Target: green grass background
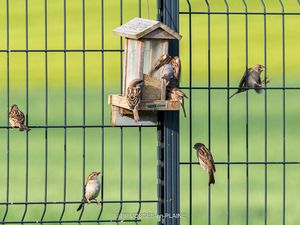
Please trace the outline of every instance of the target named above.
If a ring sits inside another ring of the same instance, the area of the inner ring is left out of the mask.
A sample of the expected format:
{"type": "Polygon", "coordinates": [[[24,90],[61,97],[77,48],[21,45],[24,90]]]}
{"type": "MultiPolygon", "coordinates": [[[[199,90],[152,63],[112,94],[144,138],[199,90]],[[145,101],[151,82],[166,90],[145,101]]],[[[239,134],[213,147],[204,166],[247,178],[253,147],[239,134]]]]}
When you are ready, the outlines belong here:
{"type": "MultiPolygon", "coordinates": [[[[264,124],[265,119],[264,96],[249,91],[249,161],[261,161],[279,162],[283,160],[283,90],[267,90],[267,135],[264,124]],[[267,141],[267,155],[265,155],[265,141],[267,141]]],[[[86,97],[86,125],[109,124],[110,107],[106,104],[108,94],[120,93],[120,52],[104,53],[86,53],[85,75],[86,97]],[[101,110],[101,100],[105,102],[104,111],[101,110]],[[104,84],[101,79],[103,67],[104,73],[104,84]],[[102,84],[105,88],[102,97],[102,84]]],[[[101,136],[104,131],[104,200],[120,200],[120,128],[87,128],[85,142],[86,172],[101,169],[101,136]]],[[[265,64],[267,68],[266,75],[272,79],[269,87],[283,86],[282,43],[282,19],[280,15],[267,16],[267,31],[266,62],[264,62],[264,48],[263,15],[249,15],[249,47],[248,62],[250,66],[259,63],[265,64]]],[[[15,130],[0,129],[0,202],[6,202],[7,142],[9,136],[10,181],[9,192],[9,202],[25,202],[26,135],[15,130]]],[[[120,1],[104,1],[104,38],[102,47],[101,28],[101,2],[97,0],[85,0],[86,24],[85,49],[120,49],[120,37],[112,35],[112,30],[120,24],[120,1]]],[[[7,74],[9,68],[9,104],[17,103],[24,111],[26,107],[26,54],[18,52],[0,52],[0,126],[7,126],[7,74]]],[[[186,103],[188,115],[192,109],[192,131],[190,135],[188,118],[180,117],[180,157],[183,162],[189,161],[190,151],[189,138],[208,144],[208,90],[194,90],[192,96],[186,103]],[[192,108],[188,108],[189,100],[193,102],[192,108]]],[[[45,53],[28,53],[28,122],[30,126],[45,126],[45,53]]],[[[45,128],[35,128],[28,135],[28,198],[29,202],[44,201],[45,147],[45,128]]],[[[67,125],[81,125],[83,121],[83,53],[66,53],[67,125]]],[[[48,130],[48,178],[47,201],[63,201],[64,144],[64,129],[52,128],[48,130]]],[[[210,64],[211,86],[227,86],[226,15],[211,15],[210,64]]],[[[193,15],[192,20],[192,85],[204,87],[208,85],[208,15],[193,15]]],[[[80,201],[82,180],[83,128],[67,129],[66,201],[80,201]]],[[[48,53],[48,63],[49,125],[64,125],[64,53],[48,53]]],[[[227,90],[211,90],[211,149],[217,162],[227,162],[227,90]]],[[[123,200],[138,200],[138,128],[123,128],[123,200]]],[[[246,161],[246,114],[245,93],[232,99],[230,103],[230,161],[246,161]]],[[[142,128],[142,199],[150,200],[156,199],[156,128],[142,128]]],[[[288,87],[299,87],[299,34],[300,16],[285,16],[285,82],[288,87]]],[[[246,59],[245,46],[245,15],[231,15],[230,20],[230,86],[236,86],[245,68],[246,59]]],[[[246,165],[231,165],[230,170],[230,224],[246,224],[246,165]]],[[[265,165],[249,165],[249,224],[264,224],[265,165]]],[[[286,161],[300,161],[298,150],[300,126],[299,118],[298,90],[286,90],[286,136],[286,161]]],[[[283,165],[268,165],[267,173],[268,224],[282,224],[283,200],[283,165]]],[[[198,165],[192,165],[192,219],[195,224],[207,224],[208,202],[207,176],[198,165]]],[[[227,220],[227,165],[217,165],[216,184],[211,189],[211,224],[225,224],[227,220]]],[[[28,0],[28,49],[45,49],[44,1],[28,0]]],[[[9,1],[9,49],[21,50],[26,48],[25,1],[9,1]]],[[[82,27],[82,0],[67,0],[66,43],[68,49],[83,49],[82,27]]],[[[48,4],[48,49],[62,50],[64,46],[63,0],[50,0],[48,4]]],[[[286,224],[296,224],[299,218],[299,165],[286,165],[286,224]]],[[[189,44],[188,15],[180,15],[180,32],[183,36],[180,45],[180,55],[183,65],[181,86],[189,86],[189,44]]],[[[189,224],[189,166],[181,165],[181,212],[185,217],[181,220],[181,224],[189,224]]],[[[0,50],[7,49],[6,0],[0,0],[0,50]]],[[[138,15],[138,1],[126,0],[123,4],[123,23],[138,15]]],[[[44,209],[44,205],[29,205],[25,221],[36,221],[40,219],[44,209]]],[[[10,205],[6,221],[20,221],[24,212],[24,205],[10,205]]],[[[48,205],[44,220],[57,220],[61,217],[62,205],[48,205]]],[[[119,204],[104,204],[103,219],[114,219],[120,208],[119,204]]],[[[96,219],[100,208],[93,203],[87,207],[82,219],[96,219]]],[[[63,220],[73,220],[79,217],[74,203],[66,206],[63,220]]],[[[267,11],[280,13],[281,9],[278,1],[266,0],[267,11]]],[[[262,12],[263,8],[260,1],[248,1],[248,11],[262,12]]],[[[204,1],[191,1],[192,11],[208,11],[204,1]]],[[[286,11],[300,12],[297,1],[284,1],[286,11]]],[[[144,203],[140,213],[156,213],[156,203],[144,203]]],[[[211,11],[226,11],[223,1],[218,0],[211,3],[211,11]]],[[[229,0],[230,11],[244,11],[242,2],[229,0]]],[[[135,213],[138,209],[138,204],[124,204],[122,213],[135,213]]],[[[155,1],[149,1],[149,18],[155,19],[155,1]]],[[[147,2],[142,0],[142,17],[147,17],[147,2]]],[[[154,224],[157,218],[144,218],[141,224],[154,224]]],[[[180,11],[187,11],[188,5],[186,1],[180,1],[180,11]]],[[[2,220],[6,207],[0,204],[0,219],[2,220]]],[[[193,153],[193,161],[197,160],[193,153]]]]}

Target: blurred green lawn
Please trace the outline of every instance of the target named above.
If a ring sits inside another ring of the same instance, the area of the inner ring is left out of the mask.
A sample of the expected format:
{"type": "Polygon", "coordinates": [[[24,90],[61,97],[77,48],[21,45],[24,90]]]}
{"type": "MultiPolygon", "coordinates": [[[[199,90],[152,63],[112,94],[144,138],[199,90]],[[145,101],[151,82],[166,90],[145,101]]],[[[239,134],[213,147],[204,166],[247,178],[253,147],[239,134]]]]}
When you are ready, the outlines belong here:
{"type": "MultiPolygon", "coordinates": [[[[35,128],[28,134],[29,186],[28,201],[44,201],[45,144],[48,140],[48,178],[47,201],[63,201],[64,129],[51,127],[45,140],[45,128],[35,128]]],[[[120,200],[120,135],[123,131],[123,200],[138,200],[138,128],[104,128],[104,200],[120,200]]],[[[265,160],[265,139],[267,143],[267,161],[278,162],[283,161],[283,90],[267,90],[267,133],[265,137],[265,119],[264,96],[249,91],[249,162],[261,162],[265,160]]],[[[107,95],[120,92],[120,52],[102,53],[86,53],[85,75],[86,125],[109,124],[110,109],[107,103],[107,95]],[[101,100],[105,102],[104,111],[101,110],[101,100]],[[101,79],[103,65],[104,84],[101,79]],[[105,88],[102,97],[102,84],[105,88]]],[[[267,61],[264,63],[264,49],[263,16],[249,15],[249,66],[258,63],[266,64],[267,74],[272,80],[269,87],[282,87],[282,16],[267,16],[267,61]]],[[[0,188],[0,202],[6,202],[7,142],[9,136],[10,181],[9,192],[9,202],[25,202],[26,135],[15,130],[0,129],[0,188]]],[[[120,49],[120,39],[112,34],[112,29],[120,25],[120,1],[104,1],[104,47],[101,43],[101,2],[97,0],[87,0],[86,5],[86,49],[120,49]]],[[[7,126],[7,55],[9,55],[9,104],[18,103],[22,110],[26,109],[26,54],[18,52],[8,53],[2,52],[0,56],[0,126],[7,126]]],[[[192,133],[189,133],[189,119],[181,117],[180,128],[181,162],[189,161],[190,152],[189,139],[191,134],[192,142],[200,141],[208,144],[208,90],[193,90],[192,98],[186,103],[187,111],[192,110],[192,133]],[[188,107],[189,101],[193,102],[192,109],[188,107]]],[[[45,125],[45,53],[28,53],[29,125],[34,126],[45,125]]],[[[83,54],[79,52],[66,53],[67,103],[67,125],[83,125],[83,54]]],[[[192,19],[192,86],[208,86],[208,15],[194,15],[192,19]]],[[[66,201],[80,201],[82,180],[83,128],[67,129],[66,201]]],[[[64,53],[48,53],[49,116],[47,125],[64,125],[64,53]]],[[[216,162],[227,162],[227,90],[211,90],[211,148],[216,162]]],[[[226,15],[211,15],[211,56],[210,73],[212,86],[227,86],[226,44],[226,15]]],[[[230,103],[230,161],[246,161],[246,116],[245,93],[232,99],[230,103]]],[[[142,128],[142,200],[156,200],[156,128],[142,128]]],[[[231,15],[230,20],[230,85],[236,87],[245,67],[245,15],[231,15]]],[[[285,16],[286,86],[299,87],[299,34],[300,16],[285,16]]],[[[298,152],[300,124],[298,117],[300,110],[298,102],[299,90],[286,90],[286,161],[299,162],[300,156],[298,152]]],[[[231,165],[230,170],[230,214],[231,224],[244,224],[246,208],[246,165],[231,165]]],[[[264,224],[265,165],[249,165],[249,224],[264,224]]],[[[283,165],[268,165],[267,182],[268,224],[281,224],[283,207],[283,165]]],[[[225,224],[227,220],[227,165],[217,165],[216,184],[211,189],[211,214],[212,224],[225,224]]],[[[198,165],[192,165],[193,222],[207,224],[207,176],[198,165]]],[[[25,1],[9,1],[9,49],[25,49],[25,1]]],[[[50,0],[48,4],[48,49],[62,50],[64,46],[63,0],[50,0]]],[[[295,224],[300,220],[298,198],[300,182],[298,165],[286,165],[286,224],[295,224]]],[[[44,49],[44,1],[30,0],[28,7],[29,11],[28,42],[29,49],[44,49]]],[[[82,1],[67,0],[67,49],[82,49],[82,1]]],[[[86,128],[85,147],[86,172],[101,169],[102,128],[86,128]]],[[[183,36],[180,46],[180,55],[183,65],[181,86],[189,86],[189,62],[188,15],[180,15],[180,32],[183,36]]],[[[181,165],[181,213],[185,216],[181,224],[189,224],[189,166],[181,165]]],[[[7,49],[6,31],[6,0],[0,0],[0,50],[7,49]]],[[[138,1],[123,1],[123,23],[138,15],[138,1]]],[[[25,220],[32,221],[39,220],[44,210],[44,205],[29,205],[25,220]]],[[[24,213],[24,205],[10,205],[6,221],[19,221],[24,213]]],[[[62,206],[48,205],[44,220],[58,220],[61,214],[62,206]]],[[[102,219],[113,219],[119,210],[120,204],[105,204],[102,219]]],[[[96,219],[100,210],[95,204],[87,206],[82,219],[96,219]]],[[[77,204],[66,205],[64,220],[78,219],[79,215],[76,211],[77,204]]],[[[156,213],[156,203],[143,203],[141,213],[156,213]]],[[[285,11],[300,12],[298,2],[285,1],[285,11]]],[[[192,11],[207,11],[205,2],[191,1],[192,11]]],[[[222,0],[211,2],[211,11],[225,11],[225,6],[222,0]]],[[[249,1],[248,11],[263,11],[260,1],[249,1]]],[[[124,204],[122,213],[135,213],[138,209],[138,204],[124,204]]],[[[230,11],[244,11],[242,2],[229,1],[230,11]]],[[[281,11],[279,2],[266,1],[267,11],[281,11]]],[[[150,18],[155,19],[155,1],[150,1],[150,18]]],[[[180,11],[187,11],[187,1],[180,1],[180,11]]],[[[144,218],[141,224],[154,224],[156,219],[144,218]]],[[[142,16],[147,17],[146,1],[142,1],[142,16]]],[[[2,220],[6,207],[0,204],[0,219],[2,220]]]]}

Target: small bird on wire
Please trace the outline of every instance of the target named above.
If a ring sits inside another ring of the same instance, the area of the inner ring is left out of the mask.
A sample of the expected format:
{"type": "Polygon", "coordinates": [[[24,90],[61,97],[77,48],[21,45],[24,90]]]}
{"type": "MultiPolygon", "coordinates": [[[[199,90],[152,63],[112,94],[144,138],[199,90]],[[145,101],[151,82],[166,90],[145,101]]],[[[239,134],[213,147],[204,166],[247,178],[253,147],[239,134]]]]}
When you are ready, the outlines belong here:
{"type": "Polygon", "coordinates": [[[16,104],[13,104],[10,108],[9,114],[8,114],[10,125],[14,128],[19,128],[20,131],[25,131],[27,132],[31,130],[24,124],[25,120],[25,117],[23,113],[18,107],[16,104]]]}
{"type": "Polygon", "coordinates": [[[168,55],[164,54],[156,61],[156,62],[151,70],[150,74],[151,74],[162,67],[163,67],[163,69],[162,74],[163,74],[162,78],[166,80],[168,86],[170,83],[170,85],[178,87],[179,82],[181,73],[181,62],[179,58],[179,57],[176,56],[172,57],[168,55]]]}
{"type": "Polygon", "coordinates": [[[101,202],[96,199],[100,191],[100,181],[98,176],[101,175],[101,172],[92,172],[88,177],[87,181],[84,187],[84,195],[82,201],[82,202],[77,209],[77,211],[81,210],[81,209],[85,203],[90,203],[94,198],[96,201],[98,205],[101,202]]]}
{"type": "Polygon", "coordinates": [[[262,81],[260,77],[261,73],[264,69],[265,67],[262,65],[258,64],[253,67],[248,69],[247,70],[244,74],[239,84],[239,89],[232,95],[229,97],[231,98],[235,95],[248,90],[248,88],[254,88],[254,89],[258,94],[262,92],[261,91],[262,86],[270,82],[270,80],[269,79],[265,79],[262,81]]]}
{"type": "Polygon", "coordinates": [[[140,120],[138,112],[138,108],[141,100],[141,96],[143,84],[143,80],[139,79],[134,79],[129,83],[126,94],[126,97],[129,108],[133,111],[134,121],[137,122],[140,120]]]}
{"type": "Polygon", "coordinates": [[[188,98],[185,93],[180,90],[179,88],[175,87],[167,86],[167,98],[171,100],[176,100],[180,102],[183,110],[184,116],[185,117],[186,117],[186,113],[184,105],[184,98],[188,98]]]}
{"type": "Polygon", "coordinates": [[[196,150],[198,160],[201,166],[209,175],[209,180],[208,185],[213,184],[215,184],[214,174],[216,171],[214,161],[211,153],[209,150],[204,144],[200,143],[196,143],[193,148],[196,150]]]}

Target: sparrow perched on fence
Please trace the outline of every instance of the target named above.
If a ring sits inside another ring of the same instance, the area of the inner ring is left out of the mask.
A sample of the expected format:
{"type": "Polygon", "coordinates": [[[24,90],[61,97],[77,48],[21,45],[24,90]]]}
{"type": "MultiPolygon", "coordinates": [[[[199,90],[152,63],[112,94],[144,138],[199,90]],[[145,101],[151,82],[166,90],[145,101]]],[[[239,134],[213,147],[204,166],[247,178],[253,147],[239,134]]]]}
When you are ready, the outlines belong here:
{"type": "Polygon", "coordinates": [[[21,112],[16,104],[13,104],[10,108],[9,115],[8,113],[9,121],[10,123],[13,128],[19,128],[20,131],[30,131],[30,130],[25,124],[24,126],[25,118],[25,117],[22,111],[21,112]]]}
{"type": "Polygon", "coordinates": [[[167,99],[174,100],[176,100],[180,102],[183,110],[184,116],[185,117],[186,117],[186,113],[184,105],[184,98],[188,98],[185,93],[180,90],[179,88],[175,87],[167,86],[167,99]]]}
{"type": "Polygon", "coordinates": [[[213,158],[211,152],[207,149],[205,145],[201,143],[196,143],[193,148],[196,150],[198,160],[201,166],[209,175],[209,180],[208,185],[213,184],[215,183],[214,174],[216,171],[213,158]]]}
{"type": "Polygon", "coordinates": [[[143,80],[139,79],[133,79],[129,84],[127,88],[126,96],[127,102],[130,108],[133,112],[134,117],[134,121],[137,122],[139,121],[138,107],[141,100],[141,96],[143,83],[143,80]]]}
{"type": "Polygon", "coordinates": [[[166,80],[167,84],[167,85],[178,86],[181,72],[181,62],[179,58],[179,57],[176,56],[172,57],[168,55],[164,54],[157,60],[157,61],[154,65],[150,73],[151,74],[155,71],[164,66],[163,71],[162,70],[163,75],[162,78],[166,80]]]}
{"type": "Polygon", "coordinates": [[[258,64],[253,67],[248,69],[247,70],[244,74],[239,84],[239,89],[232,95],[229,97],[231,98],[235,95],[237,94],[248,90],[248,88],[254,88],[254,89],[257,93],[261,93],[261,89],[263,85],[267,84],[271,80],[267,79],[262,81],[260,77],[261,73],[264,69],[265,67],[262,65],[258,64]]]}
{"type": "Polygon", "coordinates": [[[84,203],[89,203],[94,199],[96,200],[97,204],[101,203],[96,199],[100,191],[100,181],[98,176],[101,175],[101,172],[92,172],[88,177],[87,181],[84,187],[84,195],[82,201],[77,210],[78,211],[83,207],[84,203]]]}

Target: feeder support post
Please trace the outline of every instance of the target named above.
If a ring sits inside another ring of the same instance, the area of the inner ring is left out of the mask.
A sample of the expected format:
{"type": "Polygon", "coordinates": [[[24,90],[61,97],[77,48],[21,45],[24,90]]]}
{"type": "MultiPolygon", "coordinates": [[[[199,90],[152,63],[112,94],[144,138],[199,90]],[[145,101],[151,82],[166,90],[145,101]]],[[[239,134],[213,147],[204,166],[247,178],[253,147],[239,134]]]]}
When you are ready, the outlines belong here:
{"type": "MultiPolygon", "coordinates": [[[[158,122],[158,166],[158,199],[160,200],[158,204],[158,215],[160,215],[160,220],[157,225],[180,225],[180,182],[179,159],[179,111],[164,111],[159,113],[158,122]]],[[[165,24],[178,33],[179,4],[178,0],[157,0],[158,16],[156,18],[165,24]]],[[[169,55],[174,56],[179,56],[179,40],[170,40],[169,45],[169,55]]]]}

